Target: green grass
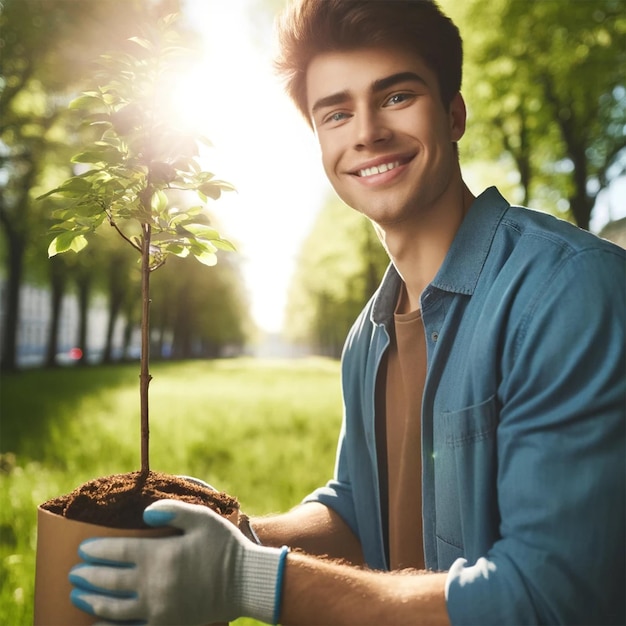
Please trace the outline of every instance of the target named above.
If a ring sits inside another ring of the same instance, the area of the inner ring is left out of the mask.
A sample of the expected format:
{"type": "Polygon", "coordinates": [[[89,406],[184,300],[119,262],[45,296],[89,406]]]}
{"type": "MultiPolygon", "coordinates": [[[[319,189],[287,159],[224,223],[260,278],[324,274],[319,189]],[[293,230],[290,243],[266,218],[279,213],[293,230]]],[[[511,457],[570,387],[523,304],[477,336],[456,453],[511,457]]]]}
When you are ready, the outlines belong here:
{"type": "MultiPolygon", "coordinates": [[[[238,498],[244,511],[254,516],[283,511],[297,504],[309,491],[324,483],[332,474],[336,440],[341,418],[339,363],[327,360],[260,361],[249,359],[154,364],[151,369],[151,468],[159,471],[197,476],[238,498]]],[[[121,365],[81,369],[35,370],[1,377],[0,384],[0,583],[1,625],[18,626],[32,623],[36,529],[36,508],[41,502],[61,494],[94,477],[139,469],[138,365],[121,365]]],[[[238,626],[257,623],[251,620],[238,620],[238,626]]]]}

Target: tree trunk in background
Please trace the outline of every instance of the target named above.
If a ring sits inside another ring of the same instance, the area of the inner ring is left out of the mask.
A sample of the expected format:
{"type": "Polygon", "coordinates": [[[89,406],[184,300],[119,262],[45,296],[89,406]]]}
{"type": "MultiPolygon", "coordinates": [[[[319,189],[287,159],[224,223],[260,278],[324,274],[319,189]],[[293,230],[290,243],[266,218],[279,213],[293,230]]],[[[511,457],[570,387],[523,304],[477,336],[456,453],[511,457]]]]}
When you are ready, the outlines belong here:
{"type": "Polygon", "coordinates": [[[22,279],[25,247],[26,243],[22,236],[14,233],[6,238],[8,245],[8,268],[4,299],[5,306],[2,345],[2,353],[0,357],[0,371],[15,371],[17,367],[17,342],[20,300],[20,290],[22,279]]]}
{"type": "Polygon", "coordinates": [[[78,291],[79,321],[78,346],[82,353],[79,360],[80,365],[87,365],[87,353],[88,319],[89,299],[91,287],[91,277],[86,275],[79,276],[76,280],[78,291]]]}
{"type": "Polygon", "coordinates": [[[584,147],[579,147],[572,141],[567,143],[574,166],[573,180],[574,184],[574,192],[569,198],[571,210],[577,225],[581,228],[588,230],[592,211],[595,200],[595,196],[591,198],[587,191],[588,170],[584,147]]]}
{"type": "Polygon", "coordinates": [[[62,260],[58,257],[53,257],[50,261],[51,265],[50,276],[51,300],[50,322],[47,341],[45,363],[46,367],[54,367],[58,366],[57,359],[61,310],[62,302],[65,291],[67,280],[66,268],[62,260]]]}
{"type": "Polygon", "coordinates": [[[110,363],[113,359],[113,342],[115,327],[117,321],[123,305],[126,292],[124,281],[119,276],[119,267],[124,267],[114,259],[109,268],[109,282],[108,305],[108,318],[104,351],[102,359],[103,363],[110,363]]]}

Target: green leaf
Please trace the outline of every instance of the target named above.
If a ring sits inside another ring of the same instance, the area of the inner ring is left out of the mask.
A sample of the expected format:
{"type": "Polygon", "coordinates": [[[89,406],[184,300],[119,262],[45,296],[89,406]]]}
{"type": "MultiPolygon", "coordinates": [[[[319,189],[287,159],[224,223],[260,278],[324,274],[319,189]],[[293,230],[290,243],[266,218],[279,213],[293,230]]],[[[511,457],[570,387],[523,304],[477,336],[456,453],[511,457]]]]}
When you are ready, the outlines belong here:
{"type": "Polygon", "coordinates": [[[211,267],[217,265],[217,257],[215,253],[207,250],[202,252],[194,253],[195,258],[201,263],[207,266],[211,267]]]}
{"type": "Polygon", "coordinates": [[[83,249],[88,245],[88,241],[84,235],[78,234],[72,241],[71,246],[71,250],[77,253],[83,249]]]}
{"type": "Polygon", "coordinates": [[[157,213],[161,213],[167,208],[168,204],[168,200],[167,196],[163,190],[157,190],[153,195],[151,199],[151,210],[157,213]]]}
{"type": "Polygon", "coordinates": [[[222,250],[232,252],[236,252],[237,250],[234,244],[227,240],[221,238],[212,240],[212,243],[218,248],[222,250]]]}
{"type": "Polygon", "coordinates": [[[218,200],[221,194],[221,190],[220,186],[212,183],[206,183],[199,186],[199,191],[204,195],[214,200],[218,200]]]}
{"type": "Polygon", "coordinates": [[[231,184],[221,180],[212,180],[203,183],[198,186],[198,192],[215,200],[217,200],[220,196],[222,191],[234,191],[235,187],[231,184]]]}
{"type": "Polygon", "coordinates": [[[101,107],[103,103],[101,98],[94,91],[89,93],[84,93],[80,96],[71,101],[69,105],[69,109],[74,110],[84,109],[85,110],[91,110],[96,107],[101,107]]]}
{"type": "Polygon", "coordinates": [[[185,230],[191,233],[191,234],[199,239],[210,240],[219,239],[220,236],[217,230],[211,227],[202,224],[194,223],[184,224],[185,230]]]}
{"type": "Polygon", "coordinates": [[[200,227],[211,227],[211,222],[209,217],[204,212],[204,207],[200,206],[195,206],[184,210],[183,212],[173,214],[170,218],[170,226],[172,227],[185,226],[194,224],[200,227]]]}
{"type": "Polygon", "coordinates": [[[92,192],[92,186],[91,182],[81,177],[72,177],[64,182],[61,186],[49,193],[58,193],[70,197],[80,197],[92,192]]]}
{"type": "Polygon", "coordinates": [[[57,255],[58,253],[63,252],[63,250],[59,250],[59,236],[58,236],[53,239],[49,245],[48,250],[48,257],[51,258],[57,255]]]}
{"type": "Polygon", "coordinates": [[[181,258],[185,258],[189,256],[190,252],[188,247],[178,244],[170,244],[165,247],[166,251],[175,255],[181,258]]]}
{"type": "Polygon", "coordinates": [[[203,253],[204,252],[208,252],[213,253],[217,252],[217,248],[213,244],[211,241],[200,239],[191,239],[188,244],[191,251],[194,255],[203,253]]]}
{"type": "Polygon", "coordinates": [[[112,147],[98,146],[96,148],[79,153],[71,158],[71,162],[76,163],[83,163],[92,164],[96,163],[117,164],[123,160],[123,155],[116,149],[112,147]]]}
{"type": "Polygon", "coordinates": [[[48,248],[48,256],[50,258],[58,254],[72,250],[77,253],[79,252],[87,246],[88,242],[83,234],[70,231],[59,235],[53,239],[48,248]]]}

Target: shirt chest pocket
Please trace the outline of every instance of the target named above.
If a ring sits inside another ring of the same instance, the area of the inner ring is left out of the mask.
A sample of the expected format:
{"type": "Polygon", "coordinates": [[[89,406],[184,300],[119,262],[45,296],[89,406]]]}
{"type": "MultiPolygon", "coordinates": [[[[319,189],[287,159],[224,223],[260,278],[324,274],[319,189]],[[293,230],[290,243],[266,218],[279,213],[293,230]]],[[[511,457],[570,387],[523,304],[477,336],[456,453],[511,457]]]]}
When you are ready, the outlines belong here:
{"type": "Polygon", "coordinates": [[[497,475],[497,463],[496,440],[498,410],[496,396],[491,396],[486,401],[460,410],[442,413],[434,431],[434,472],[436,500],[436,519],[435,528],[440,556],[446,561],[462,556],[471,560],[479,557],[492,543],[498,527],[498,512],[496,487],[497,475]]]}

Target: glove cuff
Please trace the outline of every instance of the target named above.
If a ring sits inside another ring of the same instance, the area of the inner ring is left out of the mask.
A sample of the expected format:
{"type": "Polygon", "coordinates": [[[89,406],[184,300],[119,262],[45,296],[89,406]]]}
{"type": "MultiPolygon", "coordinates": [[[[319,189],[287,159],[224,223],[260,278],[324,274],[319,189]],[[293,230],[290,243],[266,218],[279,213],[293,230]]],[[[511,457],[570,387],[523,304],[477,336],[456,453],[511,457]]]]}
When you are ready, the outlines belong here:
{"type": "Polygon", "coordinates": [[[241,615],[254,618],[270,624],[277,624],[279,620],[284,570],[289,549],[284,545],[281,549],[254,545],[247,548],[244,552],[241,574],[241,582],[238,601],[241,611],[241,615]]]}

